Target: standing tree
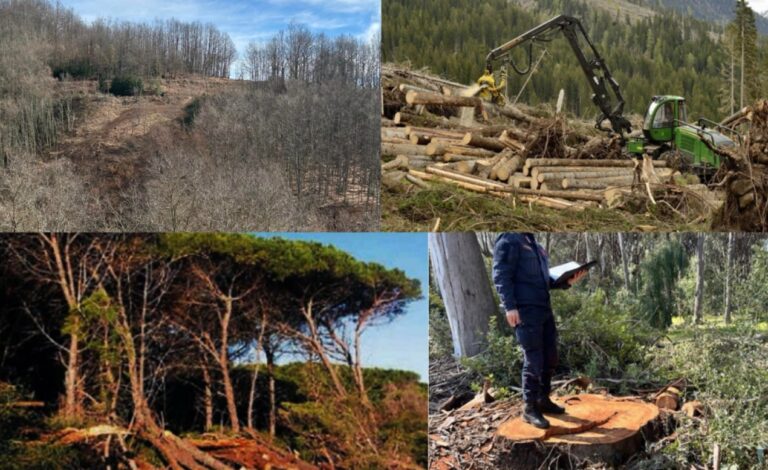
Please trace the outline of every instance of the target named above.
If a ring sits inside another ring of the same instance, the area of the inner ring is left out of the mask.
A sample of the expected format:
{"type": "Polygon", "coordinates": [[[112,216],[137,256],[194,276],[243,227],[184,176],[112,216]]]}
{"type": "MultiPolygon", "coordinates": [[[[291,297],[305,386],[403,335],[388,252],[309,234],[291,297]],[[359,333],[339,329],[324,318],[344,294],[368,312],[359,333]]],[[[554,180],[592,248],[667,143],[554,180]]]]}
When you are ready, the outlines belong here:
{"type": "Polygon", "coordinates": [[[705,264],[704,259],[704,245],[705,237],[703,233],[699,233],[696,240],[696,254],[697,260],[696,283],[694,310],[694,323],[699,324],[702,319],[703,296],[704,292],[704,268],[705,264]]]}
{"type": "Polygon", "coordinates": [[[727,241],[726,269],[725,284],[724,317],[725,324],[729,324],[731,321],[732,300],[731,295],[731,283],[733,259],[734,241],[734,233],[729,231],[727,241]]]}
{"type": "Polygon", "coordinates": [[[472,233],[429,233],[429,248],[430,258],[441,296],[445,303],[453,340],[455,355],[471,357],[485,350],[486,338],[490,320],[497,310],[487,272],[476,236],[472,233]]]}

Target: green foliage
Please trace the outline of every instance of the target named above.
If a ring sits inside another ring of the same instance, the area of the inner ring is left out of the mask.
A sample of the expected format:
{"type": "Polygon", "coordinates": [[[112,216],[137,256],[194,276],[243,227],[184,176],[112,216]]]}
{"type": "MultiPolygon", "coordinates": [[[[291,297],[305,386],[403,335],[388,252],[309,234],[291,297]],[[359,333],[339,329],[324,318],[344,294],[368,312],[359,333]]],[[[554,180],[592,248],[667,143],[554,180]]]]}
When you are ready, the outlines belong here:
{"type": "Polygon", "coordinates": [[[397,289],[400,293],[400,298],[407,301],[421,297],[421,288],[419,279],[409,279],[401,269],[389,269],[380,264],[371,262],[361,262],[348,253],[333,246],[315,242],[288,240],[276,237],[263,238],[240,234],[206,234],[176,233],[161,235],[158,246],[159,252],[175,257],[201,252],[229,255],[239,262],[250,264],[260,267],[269,278],[279,281],[290,279],[297,280],[301,279],[303,283],[316,283],[331,285],[342,280],[351,285],[359,284],[361,289],[397,289]]]}
{"type": "Polygon", "coordinates": [[[62,80],[67,78],[80,79],[89,79],[95,74],[95,70],[90,61],[83,59],[77,59],[64,64],[59,65],[52,67],[52,73],[55,78],[62,80]]]}
{"type": "Polygon", "coordinates": [[[143,90],[143,82],[141,78],[128,76],[118,77],[113,78],[110,87],[109,92],[117,96],[133,96],[142,94],[143,90]]]}
{"type": "Polygon", "coordinates": [[[670,240],[657,245],[644,259],[640,265],[640,269],[643,280],[643,288],[640,298],[640,313],[653,327],[664,328],[670,325],[673,317],[679,313],[679,305],[677,301],[680,297],[679,292],[678,281],[687,266],[688,258],[683,246],[677,240],[670,240]]]}
{"type": "Polygon", "coordinates": [[[682,466],[690,466],[691,456],[697,456],[698,463],[711,462],[711,452],[716,443],[720,445],[723,465],[736,465],[740,468],[757,468],[757,447],[768,444],[768,397],[765,392],[768,388],[768,344],[749,326],[722,330],[717,328],[707,329],[693,329],[686,326],[686,331],[675,334],[683,339],[667,346],[662,354],[656,354],[653,366],[668,378],[685,377],[688,381],[689,399],[699,400],[706,408],[706,423],[684,418],[676,431],[678,437],[674,444],[664,450],[682,466]]]}
{"type": "Polygon", "coordinates": [[[434,286],[430,286],[429,305],[429,353],[430,359],[435,359],[452,355],[453,351],[452,340],[449,324],[442,299],[434,286]]]}
{"type": "Polygon", "coordinates": [[[145,95],[156,96],[163,96],[164,94],[161,84],[160,80],[156,79],[150,79],[145,87],[143,92],[145,95]]]}
{"type": "Polygon", "coordinates": [[[24,429],[37,428],[44,424],[40,415],[25,408],[14,407],[9,405],[15,402],[27,399],[23,393],[11,384],[0,382],[0,468],[10,470],[30,469],[35,470],[61,470],[77,468],[90,468],[97,464],[88,453],[72,446],[61,446],[53,444],[43,443],[32,445],[23,442],[24,436],[20,435],[24,429]]]}
{"type": "MultiPolygon", "coordinates": [[[[401,459],[411,460],[425,466],[427,440],[424,430],[427,425],[427,390],[425,384],[418,383],[418,377],[414,372],[373,368],[364,370],[364,376],[373,405],[377,432],[371,437],[377,445],[378,456],[366,449],[366,443],[359,445],[362,436],[361,429],[372,432],[369,414],[357,397],[352,396],[345,400],[335,399],[329,384],[324,382],[321,374],[317,373],[316,364],[294,363],[276,367],[276,375],[281,381],[292,383],[287,388],[295,390],[292,402],[282,401],[280,413],[290,430],[284,437],[305,459],[323,461],[326,457],[325,452],[329,451],[338,458],[337,465],[349,468],[386,468],[387,459],[396,456],[401,459]],[[308,399],[319,396],[323,399],[308,399]]],[[[342,379],[351,384],[351,371],[345,367],[339,367],[342,379]]]]}
{"type": "Polygon", "coordinates": [[[734,291],[735,302],[739,314],[743,314],[750,318],[754,322],[764,321],[768,319],[768,279],[768,252],[764,246],[756,245],[752,247],[752,263],[749,274],[739,281],[733,283],[732,287],[734,291]]]}
{"type": "Polygon", "coordinates": [[[184,107],[184,113],[182,119],[182,124],[187,128],[191,127],[194,123],[195,119],[201,110],[203,106],[205,99],[204,95],[199,97],[196,97],[184,107]]]}
{"type": "Polygon", "coordinates": [[[101,93],[105,93],[105,94],[109,92],[109,86],[110,88],[109,82],[105,77],[104,75],[99,75],[98,80],[98,89],[101,93]]]}
{"type": "Polygon", "coordinates": [[[646,347],[653,339],[653,331],[633,317],[632,311],[624,306],[611,303],[607,298],[606,293],[599,289],[592,294],[563,292],[553,304],[558,320],[560,365],[575,373],[579,372],[590,377],[620,377],[637,379],[641,372],[647,366],[646,347]]]}
{"type": "Polygon", "coordinates": [[[486,350],[472,358],[462,358],[462,364],[470,370],[475,372],[484,378],[490,378],[494,384],[503,387],[511,385],[519,386],[521,380],[522,352],[514,338],[508,333],[508,329],[501,329],[493,317],[489,323],[489,331],[487,337],[488,346],[486,350]]]}

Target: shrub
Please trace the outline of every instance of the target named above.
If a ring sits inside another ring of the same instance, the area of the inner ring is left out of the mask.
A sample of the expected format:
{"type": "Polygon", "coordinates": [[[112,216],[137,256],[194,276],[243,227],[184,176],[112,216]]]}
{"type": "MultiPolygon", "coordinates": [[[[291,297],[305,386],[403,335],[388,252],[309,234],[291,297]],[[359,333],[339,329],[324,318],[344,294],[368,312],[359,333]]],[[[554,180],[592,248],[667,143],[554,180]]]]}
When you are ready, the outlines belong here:
{"type": "Polygon", "coordinates": [[[204,97],[197,97],[184,107],[184,114],[182,118],[182,122],[185,127],[191,127],[194,123],[195,119],[201,110],[204,101],[204,97]]]}
{"type": "Polygon", "coordinates": [[[139,78],[126,76],[124,77],[115,77],[112,81],[109,92],[117,96],[133,96],[143,93],[143,81],[139,78]]]}
{"type": "Polygon", "coordinates": [[[487,337],[488,348],[479,354],[470,358],[462,358],[462,364],[482,377],[491,379],[495,386],[504,387],[511,385],[519,386],[521,381],[522,353],[515,338],[506,334],[498,326],[494,317],[489,322],[489,331],[487,337]]]}
{"type": "Polygon", "coordinates": [[[161,84],[158,79],[150,79],[144,91],[144,95],[157,96],[162,96],[165,94],[162,90],[161,84]]]}
{"type": "Polygon", "coordinates": [[[435,288],[431,285],[429,297],[429,357],[435,359],[445,357],[452,355],[453,349],[450,328],[442,299],[435,288]]]}

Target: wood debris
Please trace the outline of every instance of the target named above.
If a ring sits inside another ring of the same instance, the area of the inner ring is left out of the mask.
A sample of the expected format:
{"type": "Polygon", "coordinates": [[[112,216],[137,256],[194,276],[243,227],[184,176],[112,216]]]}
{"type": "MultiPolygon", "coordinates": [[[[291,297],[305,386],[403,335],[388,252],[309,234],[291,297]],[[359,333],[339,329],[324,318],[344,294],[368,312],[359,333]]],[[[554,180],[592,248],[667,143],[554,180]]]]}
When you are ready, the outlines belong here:
{"type": "Polygon", "coordinates": [[[720,184],[725,187],[727,195],[725,203],[715,222],[715,229],[733,229],[741,231],[768,231],[768,100],[761,100],[751,107],[742,110],[723,122],[739,122],[749,125],[749,131],[741,146],[734,148],[724,148],[720,147],[714,150],[723,159],[724,167],[720,184]]]}
{"type": "MultiPolygon", "coordinates": [[[[494,197],[566,210],[583,210],[589,207],[617,207],[631,194],[656,203],[668,196],[679,199],[691,192],[679,188],[678,173],[664,161],[652,161],[650,175],[640,163],[626,156],[620,136],[588,135],[571,131],[562,115],[543,117],[524,107],[509,105],[500,107],[466,95],[468,87],[421,72],[386,64],[382,68],[382,137],[383,179],[387,187],[406,187],[429,188],[429,181],[447,183],[466,190],[494,197]],[[391,177],[390,172],[402,172],[391,177]]],[[[681,204],[672,203],[673,210],[682,211],[681,204]]],[[[695,195],[699,199],[712,199],[695,195]]]]}

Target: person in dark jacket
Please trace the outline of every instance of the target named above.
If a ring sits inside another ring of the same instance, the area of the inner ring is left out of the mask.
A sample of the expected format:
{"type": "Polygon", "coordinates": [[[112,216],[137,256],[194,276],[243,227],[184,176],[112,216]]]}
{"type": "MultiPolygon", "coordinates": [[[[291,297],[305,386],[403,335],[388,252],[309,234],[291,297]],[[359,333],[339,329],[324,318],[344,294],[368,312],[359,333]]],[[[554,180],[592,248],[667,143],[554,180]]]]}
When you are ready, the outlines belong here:
{"type": "MultiPolygon", "coordinates": [[[[550,301],[550,291],[552,281],[549,275],[548,255],[531,233],[503,233],[496,239],[493,256],[493,280],[502,302],[507,321],[515,330],[516,337],[524,352],[524,361],[522,378],[525,407],[523,415],[524,420],[539,428],[549,428],[549,423],[542,413],[561,414],[566,410],[551,401],[549,395],[551,391],[551,378],[558,361],[557,346],[557,332],[550,301]]],[[[580,271],[567,282],[571,286],[585,275],[587,271],[580,271]]]]}

